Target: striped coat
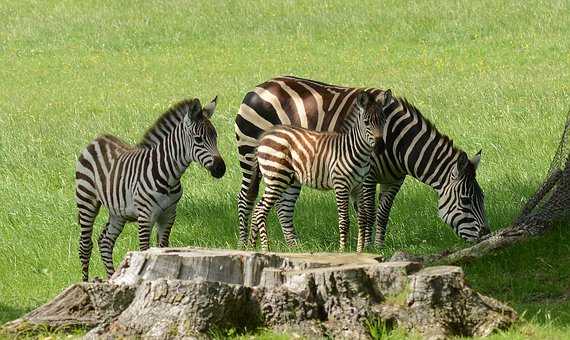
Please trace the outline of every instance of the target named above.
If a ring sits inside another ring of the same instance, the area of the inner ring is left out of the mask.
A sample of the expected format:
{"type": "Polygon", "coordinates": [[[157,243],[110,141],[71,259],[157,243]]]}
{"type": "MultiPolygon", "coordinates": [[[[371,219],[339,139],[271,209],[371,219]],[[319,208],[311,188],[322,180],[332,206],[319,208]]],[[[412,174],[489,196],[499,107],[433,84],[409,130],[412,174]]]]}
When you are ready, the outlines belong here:
{"type": "MultiPolygon", "coordinates": [[[[441,218],[460,236],[468,240],[475,240],[489,231],[484,211],[483,194],[475,178],[476,169],[480,158],[480,153],[470,160],[463,151],[453,146],[453,142],[446,136],[442,134],[413,106],[404,99],[395,98],[385,109],[386,121],[384,128],[384,141],[379,144],[374,155],[371,174],[365,184],[363,195],[368,198],[363,209],[368,225],[376,222],[376,241],[378,245],[383,243],[389,213],[396,195],[407,176],[411,176],[431,186],[439,195],[438,211],[441,218]],[[373,212],[376,183],[381,183],[377,213],[373,212]]],[[[258,166],[255,150],[260,136],[274,125],[285,125],[298,126],[316,131],[343,132],[352,126],[356,118],[351,108],[358,93],[363,91],[381,99],[384,90],[374,88],[359,88],[339,86],[290,76],[285,76],[271,79],[259,85],[245,95],[235,121],[235,128],[242,179],[238,200],[239,240],[246,243],[251,213],[257,196],[259,181],[253,176],[258,166]]],[[[301,188],[292,186],[285,194],[284,199],[276,204],[279,220],[285,231],[292,231],[284,237],[293,246],[295,238],[290,202],[297,200],[301,188]]],[[[372,228],[367,228],[366,243],[370,242],[372,228]]]]}
{"type": "MultiPolygon", "coordinates": [[[[369,172],[371,155],[375,144],[381,139],[382,133],[381,119],[382,113],[382,106],[378,104],[364,92],[359,95],[356,108],[361,112],[354,126],[345,133],[319,132],[301,128],[281,125],[272,128],[261,136],[257,150],[257,157],[261,174],[266,185],[265,191],[254,213],[252,231],[252,239],[254,243],[259,229],[263,250],[267,250],[268,245],[266,229],[266,218],[268,212],[292,184],[296,186],[304,185],[321,190],[334,189],[339,215],[340,249],[344,250],[347,240],[349,220],[348,215],[348,206],[349,196],[359,197],[362,182],[369,172]]],[[[358,251],[362,251],[364,230],[360,227],[358,251]]]]}
{"type": "Polygon", "coordinates": [[[81,153],[76,164],[76,200],[81,231],[79,252],[83,270],[83,280],[88,281],[89,261],[91,255],[93,223],[102,205],[109,211],[109,218],[99,238],[99,245],[102,258],[109,276],[113,275],[113,247],[126,222],[132,221],[137,222],[139,229],[140,250],[146,250],[149,246],[151,230],[154,225],[158,224],[158,242],[161,247],[167,246],[171,229],[176,216],[176,205],[182,195],[180,179],[191,162],[196,161],[209,169],[213,177],[222,177],[225,171],[225,165],[217,149],[215,129],[209,120],[215,108],[216,100],[202,108],[198,99],[182,101],[169,110],[151,127],[137,146],[130,146],[113,136],[107,135],[96,138],[81,153]]]}

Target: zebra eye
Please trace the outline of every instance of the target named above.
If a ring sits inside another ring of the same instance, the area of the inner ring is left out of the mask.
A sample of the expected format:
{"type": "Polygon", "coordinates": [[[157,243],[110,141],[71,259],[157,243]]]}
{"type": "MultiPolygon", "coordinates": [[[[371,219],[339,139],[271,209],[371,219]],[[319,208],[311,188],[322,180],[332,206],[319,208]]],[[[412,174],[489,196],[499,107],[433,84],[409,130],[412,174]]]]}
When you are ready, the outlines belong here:
{"type": "Polygon", "coordinates": [[[203,142],[203,138],[200,136],[195,136],[194,139],[196,143],[201,144],[203,142]]]}
{"type": "Polygon", "coordinates": [[[465,205],[469,205],[471,204],[471,200],[470,197],[465,196],[460,198],[461,202],[462,205],[467,206],[465,205]]]}

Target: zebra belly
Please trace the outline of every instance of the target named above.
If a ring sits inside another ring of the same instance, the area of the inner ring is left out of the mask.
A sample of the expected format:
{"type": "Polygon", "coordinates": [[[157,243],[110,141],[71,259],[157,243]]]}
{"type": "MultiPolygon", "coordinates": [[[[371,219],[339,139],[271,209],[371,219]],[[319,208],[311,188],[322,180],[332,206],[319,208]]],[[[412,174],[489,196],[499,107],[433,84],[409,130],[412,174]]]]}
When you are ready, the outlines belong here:
{"type": "Polygon", "coordinates": [[[119,203],[117,206],[111,207],[107,206],[108,209],[111,215],[124,218],[129,221],[136,221],[138,216],[134,201],[132,192],[127,191],[125,197],[121,197],[119,203]]]}
{"type": "MultiPolygon", "coordinates": [[[[178,202],[182,195],[181,191],[175,194],[165,194],[154,191],[145,194],[145,196],[152,196],[152,201],[157,202],[147,206],[141,207],[140,204],[134,203],[133,199],[134,206],[135,216],[137,215],[137,211],[142,208],[147,211],[150,211],[150,215],[148,217],[150,222],[154,223],[161,218],[166,211],[178,202]]],[[[141,200],[135,200],[137,201],[143,201],[141,200]]]]}
{"type": "Polygon", "coordinates": [[[332,181],[328,180],[324,182],[320,182],[318,179],[314,178],[301,178],[297,176],[295,176],[295,180],[302,185],[305,186],[320,190],[329,190],[333,189],[333,186],[332,181]]]}
{"type": "Polygon", "coordinates": [[[107,187],[103,188],[104,182],[101,181],[98,185],[97,190],[98,199],[104,208],[105,207],[108,211],[110,216],[113,216],[123,218],[127,220],[136,220],[137,214],[134,205],[132,191],[128,189],[124,191],[122,188],[114,189],[109,190],[107,187]]]}

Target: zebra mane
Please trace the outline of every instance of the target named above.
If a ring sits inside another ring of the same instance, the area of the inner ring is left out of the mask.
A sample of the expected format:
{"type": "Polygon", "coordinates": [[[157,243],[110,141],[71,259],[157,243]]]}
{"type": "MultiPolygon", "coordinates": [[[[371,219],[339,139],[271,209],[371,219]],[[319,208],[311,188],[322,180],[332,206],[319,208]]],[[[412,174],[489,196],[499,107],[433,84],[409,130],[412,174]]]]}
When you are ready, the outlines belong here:
{"type": "Polygon", "coordinates": [[[412,104],[404,97],[397,97],[396,99],[403,107],[406,111],[411,113],[411,114],[416,116],[426,124],[429,130],[433,130],[435,133],[437,138],[441,138],[442,139],[451,146],[454,151],[462,151],[455,147],[451,138],[444,134],[439,131],[434,124],[421,113],[417,107],[412,104]]]}
{"type": "Polygon", "coordinates": [[[112,144],[113,144],[114,147],[119,148],[126,150],[133,149],[132,145],[129,144],[118,137],[110,134],[103,134],[98,137],[104,139],[108,142],[112,144]]]}
{"type": "Polygon", "coordinates": [[[151,148],[159,143],[173,130],[180,124],[184,117],[189,111],[191,107],[197,99],[186,99],[176,104],[170,108],[158,118],[152,126],[146,131],[141,140],[137,145],[138,147],[147,148],[151,148]]]}

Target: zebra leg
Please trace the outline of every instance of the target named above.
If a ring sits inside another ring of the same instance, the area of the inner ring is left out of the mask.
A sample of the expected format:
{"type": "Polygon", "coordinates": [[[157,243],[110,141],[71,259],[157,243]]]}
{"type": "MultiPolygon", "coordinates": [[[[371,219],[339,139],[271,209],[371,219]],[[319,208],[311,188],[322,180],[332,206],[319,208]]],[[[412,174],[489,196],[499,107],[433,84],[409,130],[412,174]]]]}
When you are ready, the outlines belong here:
{"type": "Polygon", "coordinates": [[[242,182],[240,191],[238,195],[238,208],[239,230],[239,242],[241,246],[246,246],[248,239],[248,233],[251,215],[253,210],[258,193],[260,181],[259,170],[256,163],[252,167],[253,171],[249,169],[244,169],[242,164],[242,182]],[[247,174],[252,171],[251,175],[247,174]]]}
{"type": "Polygon", "coordinates": [[[95,200],[91,202],[84,202],[78,203],[78,220],[80,227],[79,255],[82,266],[82,280],[86,282],[88,281],[89,273],[89,264],[93,246],[92,234],[93,230],[93,225],[100,208],[101,204],[95,200]]]}
{"type": "Polygon", "coordinates": [[[375,218],[375,205],[376,187],[377,183],[374,177],[369,178],[367,177],[363,183],[360,197],[358,197],[359,205],[360,209],[357,211],[359,219],[359,228],[363,228],[363,237],[364,241],[363,246],[366,247],[371,245],[372,241],[372,234],[375,218]]]}
{"type": "Polygon", "coordinates": [[[339,250],[344,252],[348,240],[349,226],[349,213],[348,215],[350,190],[345,186],[335,185],[335,194],[338,213],[340,243],[339,250]]]}
{"type": "Polygon", "coordinates": [[[276,208],[279,221],[283,231],[284,237],[289,247],[293,247],[298,245],[298,238],[295,231],[293,221],[295,204],[300,194],[301,188],[300,183],[294,183],[284,192],[281,198],[277,203],[276,208]]]}
{"type": "Polygon", "coordinates": [[[145,218],[143,218],[139,217],[137,221],[138,225],[139,247],[140,251],[145,251],[149,249],[150,247],[150,240],[152,229],[154,223],[145,218]]]}
{"type": "Polygon", "coordinates": [[[169,239],[172,227],[175,221],[176,215],[176,204],[174,206],[166,210],[161,218],[157,222],[157,243],[159,247],[169,247],[169,239]]]}
{"type": "Polygon", "coordinates": [[[381,184],[381,191],[379,195],[379,203],[376,218],[376,227],[375,246],[382,246],[384,243],[389,215],[395,198],[401,187],[404,181],[404,178],[400,181],[388,184],[381,184]]]}
{"type": "Polygon", "coordinates": [[[255,245],[258,231],[259,235],[262,251],[268,251],[269,248],[268,243],[267,229],[266,228],[267,216],[272,207],[276,204],[281,197],[283,193],[287,188],[280,186],[266,186],[265,191],[254,212],[253,217],[251,239],[252,245],[255,245]]]}
{"type": "Polygon", "coordinates": [[[108,278],[110,278],[114,272],[113,257],[113,251],[116,239],[122,231],[126,221],[123,219],[118,217],[110,216],[108,221],[99,239],[99,244],[102,260],[105,266],[108,278]]]}
{"type": "Polygon", "coordinates": [[[366,224],[367,220],[366,209],[366,203],[363,196],[363,187],[361,186],[351,194],[351,198],[356,202],[361,202],[354,205],[360,208],[356,209],[358,218],[358,231],[357,252],[359,253],[363,251],[365,244],[366,224]]]}

